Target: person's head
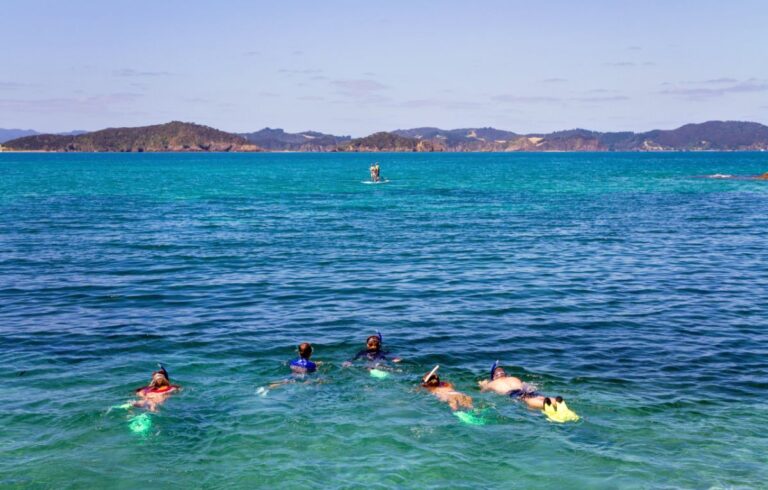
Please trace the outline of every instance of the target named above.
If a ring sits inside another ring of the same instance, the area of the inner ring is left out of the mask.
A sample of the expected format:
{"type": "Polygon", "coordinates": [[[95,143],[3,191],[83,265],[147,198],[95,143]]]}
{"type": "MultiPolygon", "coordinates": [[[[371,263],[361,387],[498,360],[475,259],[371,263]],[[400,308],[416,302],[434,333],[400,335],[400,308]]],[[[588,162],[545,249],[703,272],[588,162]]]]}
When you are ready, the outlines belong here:
{"type": "Polygon", "coordinates": [[[501,366],[497,366],[493,369],[492,376],[492,380],[494,380],[506,377],[506,374],[504,370],[501,366]]]}
{"type": "Polygon", "coordinates": [[[170,386],[170,382],[167,373],[167,372],[164,368],[159,371],[155,371],[152,375],[152,379],[149,385],[152,388],[159,388],[163,387],[170,386]]]}
{"type": "Polygon", "coordinates": [[[369,351],[376,351],[380,350],[381,346],[381,340],[380,336],[376,335],[372,335],[367,338],[366,342],[366,346],[369,351]]]}
{"type": "Polygon", "coordinates": [[[313,353],[313,349],[310,343],[304,342],[298,346],[298,351],[301,358],[305,359],[309,359],[313,353]]]}
{"type": "Polygon", "coordinates": [[[440,380],[437,372],[440,365],[436,366],[428,373],[422,378],[422,386],[427,387],[436,387],[440,385],[440,380]]]}

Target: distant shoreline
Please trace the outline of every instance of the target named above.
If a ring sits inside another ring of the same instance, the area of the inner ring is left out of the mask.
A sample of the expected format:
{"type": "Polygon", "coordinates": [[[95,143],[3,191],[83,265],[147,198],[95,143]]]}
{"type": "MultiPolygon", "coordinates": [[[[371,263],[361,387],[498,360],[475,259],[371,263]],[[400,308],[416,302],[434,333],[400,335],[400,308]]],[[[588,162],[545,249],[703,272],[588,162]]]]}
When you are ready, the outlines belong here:
{"type": "Polygon", "coordinates": [[[306,151],[284,150],[264,150],[259,152],[247,151],[145,151],[141,152],[135,151],[66,151],[44,150],[0,150],[0,154],[103,154],[107,155],[171,154],[196,155],[205,154],[495,154],[499,155],[504,154],[585,154],[589,153],[602,154],[665,154],[694,153],[698,154],[707,153],[766,153],[767,151],[763,149],[735,150],[728,149],[716,150],[676,150],[671,150],[526,150],[504,151],[434,151],[430,152],[385,150],[375,151],[306,151]]]}
{"type": "Polygon", "coordinates": [[[231,133],[195,123],[173,121],[168,123],[141,127],[111,128],[80,134],[39,134],[8,140],[2,144],[3,151],[70,153],[143,153],[269,152],[324,153],[340,152],[369,153],[391,152],[396,153],[483,153],[644,152],[762,152],[768,150],[768,126],[753,122],[733,121],[712,121],[686,125],[670,130],[655,130],[643,132],[604,132],[576,129],[536,134],[522,134],[490,127],[446,130],[428,127],[380,132],[359,138],[308,131],[301,133],[288,133],[280,129],[267,128],[251,133],[231,133]]]}

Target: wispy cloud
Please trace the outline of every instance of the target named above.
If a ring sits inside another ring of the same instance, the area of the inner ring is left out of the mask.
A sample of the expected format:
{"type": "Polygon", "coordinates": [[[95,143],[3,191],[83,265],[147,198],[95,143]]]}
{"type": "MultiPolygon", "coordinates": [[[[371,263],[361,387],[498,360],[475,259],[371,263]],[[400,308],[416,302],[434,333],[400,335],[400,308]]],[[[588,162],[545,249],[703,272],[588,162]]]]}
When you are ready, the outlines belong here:
{"type": "Polygon", "coordinates": [[[665,82],[661,84],[665,86],[676,85],[711,85],[732,84],[739,83],[739,80],[732,78],[723,77],[721,78],[712,79],[704,80],[690,80],[679,82],[665,82]]]}
{"type": "Polygon", "coordinates": [[[561,98],[549,96],[526,96],[507,94],[492,96],[491,99],[496,102],[507,103],[520,103],[529,104],[562,102],[561,98]]]}
{"type": "Polygon", "coordinates": [[[605,66],[619,68],[628,68],[642,66],[655,66],[657,63],[649,61],[644,62],[622,61],[617,61],[615,62],[607,62],[602,64],[605,66]]]}
{"type": "Polygon", "coordinates": [[[314,75],[318,74],[323,73],[323,69],[298,69],[282,68],[278,70],[278,74],[279,73],[287,75],[314,75]]]}
{"type": "Polygon", "coordinates": [[[632,51],[638,51],[642,50],[642,48],[641,46],[633,45],[634,46],[629,46],[628,45],[627,50],[632,51]]]}
{"type": "Polygon", "coordinates": [[[568,99],[572,101],[579,102],[597,103],[602,102],[617,102],[630,100],[630,97],[621,95],[614,95],[610,96],[598,96],[576,97],[568,99]]]}
{"type": "Polygon", "coordinates": [[[335,88],[337,94],[349,99],[354,99],[356,102],[369,104],[386,103],[391,101],[390,97],[383,95],[382,92],[388,90],[389,87],[375,80],[367,79],[338,79],[330,81],[330,85],[335,88]]]}
{"type": "Polygon", "coordinates": [[[306,95],[308,96],[302,96],[298,97],[298,100],[309,101],[324,101],[325,99],[324,97],[320,96],[306,95]]]}
{"type": "Polygon", "coordinates": [[[343,80],[332,80],[330,84],[344,91],[354,93],[366,93],[375,92],[387,89],[387,86],[377,81],[369,79],[349,79],[343,80]]]}
{"type": "Polygon", "coordinates": [[[540,96],[522,96],[507,94],[495,96],[491,98],[494,102],[521,104],[537,104],[558,103],[562,104],[577,103],[593,103],[616,102],[631,100],[628,96],[620,95],[585,95],[566,97],[540,96]]]}
{"type": "Polygon", "coordinates": [[[0,99],[0,109],[19,112],[34,112],[49,113],[57,111],[71,113],[101,113],[110,112],[116,106],[133,103],[140,98],[143,94],[129,93],[114,93],[104,95],[76,98],[20,99],[0,99]]]}
{"type": "Polygon", "coordinates": [[[681,97],[693,99],[702,99],[717,98],[732,94],[747,93],[768,92],[768,81],[757,79],[751,79],[737,83],[717,82],[717,84],[727,84],[723,86],[707,87],[693,87],[689,86],[677,87],[666,89],[659,92],[661,94],[681,97]]]}
{"type": "Polygon", "coordinates": [[[710,84],[725,84],[736,83],[739,81],[738,80],[731,78],[719,78],[715,79],[705,80],[697,83],[710,84]]]}
{"type": "Polygon", "coordinates": [[[12,82],[0,81],[0,90],[14,90],[30,86],[29,84],[20,83],[16,82],[12,82]]]}
{"type": "Polygon", "coordinates": [[[117,77],[131,78],[140,77],[162,77],[173,76],[174,74],[170,72],[162,71],[142,71],[129,68],[124,68],[113,72],[113,75],[117,77]]]}
{"type": "Polygon", "coordinates": [[[547,84],[556,83],[563,83],[568,81],[567,79],[561,78],[548,78],[540,80],[541,83],[549,83],[547,84]]]}
{"type": "Polygon", "coordinates": [[[253,50],[243,53],[244,56],[248,56],[250,57],[255,56],[259,56],[262,54],[261,51],[256,50],[253,50]]]}
{"type": "Polygon", "coordinates": [[[617,93],[618,91],[613,89],[597,88],[593,89],[591,89],[586,91],[585,93],[592,94],[600,94],[617,93]]]}
{"type": "Polygon", "coordinates": [[[404,108],[437,108],[451,110],[474,110],[487,106],[483,103],[474,101],[465,101],[434,98],[424,98],[422,99],[412,99],[401,102],[395,105],[404,108]]]}

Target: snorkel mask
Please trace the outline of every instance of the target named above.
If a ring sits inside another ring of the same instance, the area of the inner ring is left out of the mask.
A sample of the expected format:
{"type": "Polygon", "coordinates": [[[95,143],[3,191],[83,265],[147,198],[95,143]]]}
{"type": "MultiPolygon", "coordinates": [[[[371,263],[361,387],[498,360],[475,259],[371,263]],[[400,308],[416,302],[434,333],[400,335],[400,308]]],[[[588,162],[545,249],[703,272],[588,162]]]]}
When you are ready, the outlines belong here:
{"type": "Polygon", "coordinates": [[[429,382],[433,377],[439,381],[439,377],[436,374],[440,366],[436,365],[429,373],[422,378],[422,385],[425,386],[429,386],[429,382]]]}
{"type": "Polygon", "coordinates": [[[495,371],[499,365],[499,361],[497,359],[493,364],[490,370],[490,380],[493,381],[494,379],[494,375],[495,371]]]}

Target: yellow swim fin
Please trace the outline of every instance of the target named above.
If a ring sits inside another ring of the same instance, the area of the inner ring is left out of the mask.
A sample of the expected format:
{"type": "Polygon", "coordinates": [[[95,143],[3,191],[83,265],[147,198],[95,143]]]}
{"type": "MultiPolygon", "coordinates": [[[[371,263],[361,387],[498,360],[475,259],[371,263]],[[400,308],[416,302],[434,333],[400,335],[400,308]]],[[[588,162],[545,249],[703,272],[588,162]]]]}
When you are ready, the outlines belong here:
{"type": "Polygon", "coordinates": [[[576,413],[569,409],[564,400],[558,404],[557,411],[562,412],[567,421],[572,421],[574,422],[579,420],[580,418],[576,413]]]}
{"type": "Polygon", "coordinates": [[[555,406],[554,404],[545,405],[542,411],[549,420],[557,423],[574,422],[579,420],[579,416],[574,412],[568,408],[564,401],[555,406]]]}

